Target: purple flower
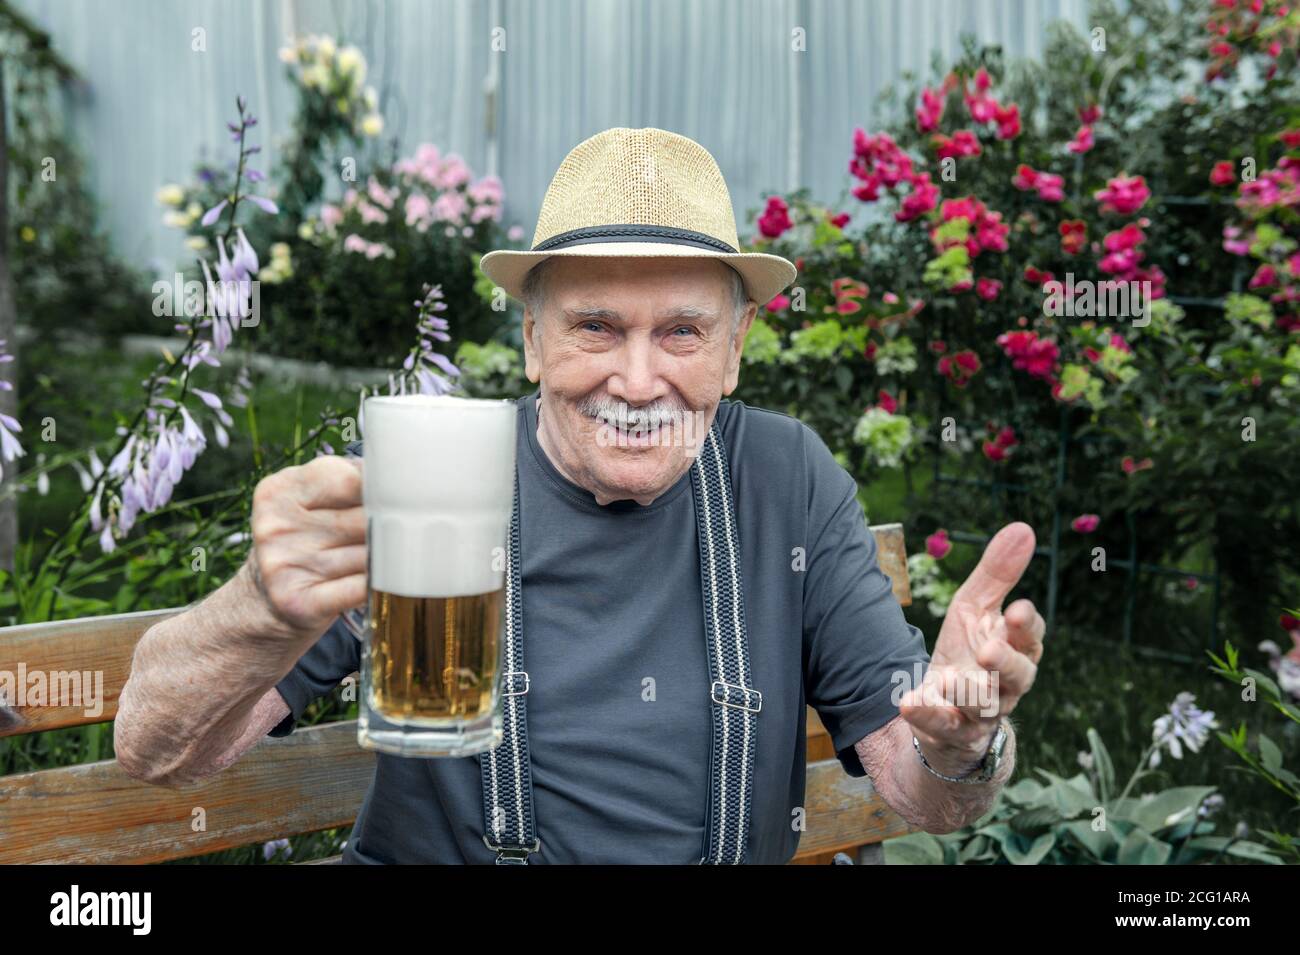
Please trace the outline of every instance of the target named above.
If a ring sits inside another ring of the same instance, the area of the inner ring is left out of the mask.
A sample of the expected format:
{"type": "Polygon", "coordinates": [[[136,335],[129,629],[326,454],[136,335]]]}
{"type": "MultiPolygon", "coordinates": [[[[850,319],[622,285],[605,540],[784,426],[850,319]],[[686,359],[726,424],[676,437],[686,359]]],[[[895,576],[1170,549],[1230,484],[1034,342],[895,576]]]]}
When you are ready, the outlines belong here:
{"type": "Polygon", "coordinates": [[[278,207],[273,201],[268,198],[253,195],[249,195],[245,197],[252,202],[265,212],[273,215],[278,213],[278,207]]]}
{"type": "Polygon", "coordinates": [[[259,263],[255,251],[249,243],[241,226],[237,231],[237,238],[232,263],[240,278],[244,279],[257,274],[259,267],[259,263]]]}
{"type": "Polygon", "coordinates": [[[443,355],[438,353],[430,352],[424,355],[447,374],[453,377],[461,375],[459,369],[448,359],[443,355]]]}
{"type": "Polygon", "coordinates": [[[213,409],[220,409],[222,405],[221,399],[213,393],[196,387],[191,387],[191,392],[201,399],[205,405],[213,409]]]}
{"type": "Polygon", "coordinates": [[[227,203],[227,199],[222,199],[217,205],[206,211],[200,221],[202,226],[209,227],[213,225],[218,219],[227,203]]]}

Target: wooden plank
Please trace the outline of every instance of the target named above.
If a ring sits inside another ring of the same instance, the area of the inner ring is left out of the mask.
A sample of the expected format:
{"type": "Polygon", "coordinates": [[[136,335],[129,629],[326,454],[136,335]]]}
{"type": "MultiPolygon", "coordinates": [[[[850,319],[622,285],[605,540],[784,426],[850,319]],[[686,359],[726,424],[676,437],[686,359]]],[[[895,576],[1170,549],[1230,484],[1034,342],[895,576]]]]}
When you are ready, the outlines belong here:
{"type": "Polygon", "coordinates": [[[894,595],[902,607],[909,607],[912,601],[907,566],[907,557],[904,540],[903,525],[898,523],[879,525],[872,525],[870,529],[875,537],[878,550],[877,559],[880,569],[890,578],[894,595]]]}
{"type": "Polygon", "coordinates": [[[836,758],[808,765],[805,799],[806,827],[793,862],[797,863],[806,858],[844,850],[856,857],[856,847],[910,832],[910,826],[877,794],[869,777],[850,777],[836,758]]]}
{"type": "MultiPolygon", "coordinates": [[[[22,722],[13,726],[0,719],[0,737],[108,721],[114,718],[121,689],[126,681],[135,644],[148,628],[188,608],[167,609],[22,625],[0,628],[0,671],[11,674],[14,682],[25,678],[29,687],[31,674],[40,673],[46,684],[58,685],[60,674],[89,673],[91,682],[102,679],[102,713],[87,715],[86,706],[12,706],[14,700],[7,701],[22,722]]],[[[81,690],[81,700],[85,702],[87,690],[81,690]]]]}
{"type": "Polygon", "coordinates": [[[0,863],[146,863],[186,857],[353,823],[374,773],[375,755],[358,747],[355,720],[296,730],[290,737],[265,739],[235,764],[205,782],[177,789],[145,784],[129,778],[113,760],[0,778],[0,863]],[[193,832],[196,807],[204,811],[205,830],[193,832]]]}
{"type": "MultiPolygon", "coordinates": [[[[90,673],[92,682],[102,673],[102,711],[88,716],[85,706],[12,706],[13,700],[7,701],[22,722],[13,726],[0,718],[0,737],[113,720],[121,690],[126,681],[135,644],[148,628],[189,608],[182,607],[0,628],[0,672],[11,673],[16,681],[23,674],[43,673],[47,685],[61,674],[90,673]]],[[[893,591],[901,606],[910,606],[911,600],[902,524],[872,525],[871,529],[877,542],[879,567],[891,578],[893,591]]]]}

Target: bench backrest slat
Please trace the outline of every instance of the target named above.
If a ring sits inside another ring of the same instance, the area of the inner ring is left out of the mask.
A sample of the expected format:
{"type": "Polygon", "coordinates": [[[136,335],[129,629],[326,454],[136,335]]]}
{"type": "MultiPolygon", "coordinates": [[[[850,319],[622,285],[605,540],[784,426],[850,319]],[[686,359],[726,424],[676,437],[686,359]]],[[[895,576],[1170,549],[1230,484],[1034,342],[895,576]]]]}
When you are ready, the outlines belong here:
{"type": "MultiPolygon", "coordinates": [[[[0,777],[0,862],[153,862],[180,858],[353,823],[373,774],[374,755],[357,747],[355,721],[301,729],[283,739],[267,739],[210,781],[178,790],[148,785],[131,779],[112,761],[0,777]],[[205,810],[205,829],[195,832],[197,808],[205,810]]],[[[102,672],[101,711],[88,714],[84,706],[25,705],[12,710],[23,722],[10,727],[0,718],[0,737],[113,720],[136,643],[149,627],[188,608],[176,608],[0,628],[0,672],[42,674],[47,682],[61,674],[102,672]]],[[[807,824],[797,858],[875,842],[909,830],[874,792],[869,779],[847,777],[814,710],[808,708],[807,824]]],[[[890,577],[896,599],[905,607],[911,603],[902,524],[873,526],[880,567],[890,577]]]]}
{"type": "Polygon", "coordinates": [[[114,760],[0,777],[0,863],[146,863],[181,858],[353,823],[374,773],[375,755],[358,747],[355,721],[298,729],[288,737],[264,740],[235,764],[205,782],[174,789],[131,780],[114,760]]]}

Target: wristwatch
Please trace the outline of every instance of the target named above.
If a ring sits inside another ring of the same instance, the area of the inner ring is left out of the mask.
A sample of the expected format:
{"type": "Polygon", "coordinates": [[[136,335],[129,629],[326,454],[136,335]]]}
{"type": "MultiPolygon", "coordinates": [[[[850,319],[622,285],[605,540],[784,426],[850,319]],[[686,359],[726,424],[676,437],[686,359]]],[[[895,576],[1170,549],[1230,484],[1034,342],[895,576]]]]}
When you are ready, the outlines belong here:
{"type": "Polygon", "coordinates": [[[1002,753],[1007,739],[1006,722],[1004,717],[999,723],[998,728],[981,763],[967,774],[959,777],[948,776],[935,770],[928,762],[922,753],[917,738],[913,735],[913,744],[920,761],[931,774],[950,782],[968,784],[986,783],[994,776],[1001,762],[1002,753]]]}

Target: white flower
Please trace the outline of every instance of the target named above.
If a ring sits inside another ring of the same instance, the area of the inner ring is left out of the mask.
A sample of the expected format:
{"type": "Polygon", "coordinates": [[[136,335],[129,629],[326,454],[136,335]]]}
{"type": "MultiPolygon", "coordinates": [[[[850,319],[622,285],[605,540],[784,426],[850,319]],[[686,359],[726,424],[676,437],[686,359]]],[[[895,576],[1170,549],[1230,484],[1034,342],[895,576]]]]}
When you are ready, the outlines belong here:
{"type": "Polygon", "coordinates": [[[181,187],[175,184],[166,184],[158,189],[156,196],[157,201],[161,204],[175,207],[179,206],[184,199],[184,193],[181,187]]]}
{"type": "Polygon", "coordinates": [[[382,133],[384,126],[383,117],[377,113],[370,113],[365,116],[361,123],[361,130],[363,134],[369,137],[377,137],[382,133]]]}
{"type": "Polygon", "coordinates": [[[339,72],[343,75],[351,78],[358,84],[364,80],[366,69],[366,62],[364,57],[356,47],[349,45],[340,50],[337,59],[337,65],[339,72]]]}
{"type": "Polygon", "coordinates": [[[1153,769],[1159,764],[1162,750],[1167,749],[1172,757],[1181,760],[1183,745],[1191,752],[1198,752],[1208,739],[1211,730],[1219,725],[1215,719],[1213,711],[1202,711],[1194,704],[1195,696],[1185,691],[1178,694],[1169,711],[1153,723],[1153,741],[1158,744],[1150,757],[1150,765],[1153,769]]]}

